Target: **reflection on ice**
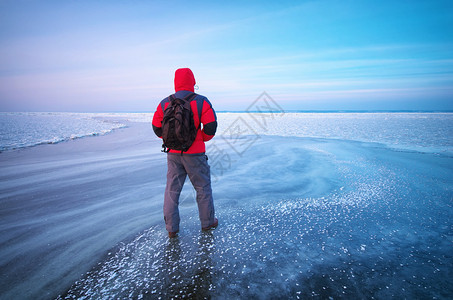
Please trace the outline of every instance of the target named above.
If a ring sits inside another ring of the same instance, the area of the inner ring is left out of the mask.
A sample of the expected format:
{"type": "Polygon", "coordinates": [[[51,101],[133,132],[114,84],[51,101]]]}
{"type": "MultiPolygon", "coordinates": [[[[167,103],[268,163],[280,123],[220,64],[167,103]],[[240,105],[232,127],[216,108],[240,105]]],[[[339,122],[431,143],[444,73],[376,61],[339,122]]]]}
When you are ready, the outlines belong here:
{"type": "Polygon", "coordinates": [[[85,278],[77,282],[65,298],[78,298],[89,297],[94,299],[105,298],[131,298],[138,299],[150,297],[157,297],[169,298],[185,296],[207,298],[214,289],[212,282],[214,268],[212,260],[212,256],[215,251],[214,235],[210,233],[201,233],[195,240],[185,240],[179,238],[168,240],[160,229],[152,228],[143,233],[130,243],[119,246],[115,253],[110,252],[109,257],[85,278]]]}

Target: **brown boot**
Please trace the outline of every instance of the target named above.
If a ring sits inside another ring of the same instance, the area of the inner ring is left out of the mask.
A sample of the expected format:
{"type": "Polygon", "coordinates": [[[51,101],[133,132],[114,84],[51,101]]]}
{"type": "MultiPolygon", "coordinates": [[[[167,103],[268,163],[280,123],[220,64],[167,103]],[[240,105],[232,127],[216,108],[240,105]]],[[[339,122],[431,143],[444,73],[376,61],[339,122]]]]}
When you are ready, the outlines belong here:
{"type": "Polygon", "coordinates": [[[179,232],[168,232],[168,234],[169,238],[173,238],[177,237],[177,233],[179,232]]]}
{"type": "Polygon", "coordinates": [[[202,228],[202,231],[207,231],[213,229],[215,229],[218,225],[218,220],[216,217],[214,220],[214,223],[211,225],[207,227],[202,228]]]}

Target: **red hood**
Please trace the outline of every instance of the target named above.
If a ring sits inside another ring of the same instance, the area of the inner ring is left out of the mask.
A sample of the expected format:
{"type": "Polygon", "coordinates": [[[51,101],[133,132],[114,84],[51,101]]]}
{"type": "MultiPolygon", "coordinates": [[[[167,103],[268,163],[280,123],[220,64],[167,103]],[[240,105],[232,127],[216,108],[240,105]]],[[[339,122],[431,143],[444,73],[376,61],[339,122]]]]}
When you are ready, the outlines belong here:
{"type": "Polygon", "coordinates": [[[174,83],[175,85],[175,91],[177,92],[181,90],[184,90],[194,92],[194,86],[196,83],[193,73],[189,68],[181,68],[176,70],[175,75],[174,83]]]}

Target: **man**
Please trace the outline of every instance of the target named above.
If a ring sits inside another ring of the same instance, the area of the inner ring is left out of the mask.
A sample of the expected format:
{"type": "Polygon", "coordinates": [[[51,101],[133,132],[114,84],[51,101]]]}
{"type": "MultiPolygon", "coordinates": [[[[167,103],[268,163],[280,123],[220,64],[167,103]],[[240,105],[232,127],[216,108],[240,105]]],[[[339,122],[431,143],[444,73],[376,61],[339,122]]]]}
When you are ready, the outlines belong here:
{"type": "MultiPolygon", "coordinates": [[[[211,104],[207,98],[197,94],[193,95],[196,82],[192,71],[187,67],[176,70],[174,79],[175,89],[174,98],[183,99],[187,97],[191,99],[190,105],[193,115],[195,127],[198,128],[195,140],[188,150],[184,152],[170,149],[167,155],[167,181],[164,198],[164,218],[167,230],[170,238],[176,237],[179,230],[179,224],[180,220],[178,207],[179,203],[179,197],[187,175],[195,189],[202,230],[206,231],[217,227],[218,221],[215,216],[211,185],[210,170],[205,153],[205,142],[210,140],[214,137],[217,127],[216,114],[211,104]]],[[[152,120],[153,130],[158,137],[162,137],[162,121],[164,116],[164,112],[170,103],[171,97],[169,96],[162,100],[158,106],[152,120]]]]}

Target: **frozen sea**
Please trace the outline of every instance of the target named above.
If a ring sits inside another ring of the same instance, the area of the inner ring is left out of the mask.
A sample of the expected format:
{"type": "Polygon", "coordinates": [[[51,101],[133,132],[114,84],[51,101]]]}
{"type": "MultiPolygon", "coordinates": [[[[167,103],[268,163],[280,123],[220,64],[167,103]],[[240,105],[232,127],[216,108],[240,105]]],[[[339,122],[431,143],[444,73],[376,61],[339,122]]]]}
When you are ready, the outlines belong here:
{"type": "Polygon", "coordinates": [[[218,134],[207,146],[219,227],[211,233],[201,233],[194,191],[187,181],[180,199],[181,229],[179,238],[168,240],[163,222],[162,211],[166,167],[165,154],[160,152],[161,143],[153,134],[150,123],[153,114],[2,113],[0,120],[0,299],[168,299],[172,298],[225,299],[338,299],[452,299],[453,292],[453,113],[218,113],[218,134]]]}

